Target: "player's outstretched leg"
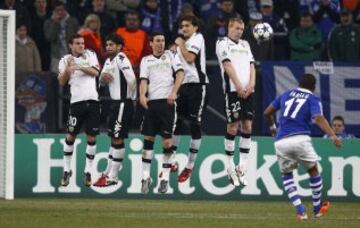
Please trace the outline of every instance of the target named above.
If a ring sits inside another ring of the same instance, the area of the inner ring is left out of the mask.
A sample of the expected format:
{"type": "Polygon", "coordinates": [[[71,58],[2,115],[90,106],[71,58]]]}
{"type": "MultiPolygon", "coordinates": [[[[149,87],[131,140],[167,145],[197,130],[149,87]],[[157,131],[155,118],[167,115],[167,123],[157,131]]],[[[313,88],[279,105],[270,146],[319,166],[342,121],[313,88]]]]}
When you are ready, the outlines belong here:
{"type": "Polygon", "coordinates": [[[282,175],[284,189],[287,193],[290,200],[295,207],[296,209],[296,218],[298,222],[309,219],[308,218],[305,207],[302,203],[297,191],[296,184],[295,186],[293,175],[292,173],[288,173],[282,175]]]}

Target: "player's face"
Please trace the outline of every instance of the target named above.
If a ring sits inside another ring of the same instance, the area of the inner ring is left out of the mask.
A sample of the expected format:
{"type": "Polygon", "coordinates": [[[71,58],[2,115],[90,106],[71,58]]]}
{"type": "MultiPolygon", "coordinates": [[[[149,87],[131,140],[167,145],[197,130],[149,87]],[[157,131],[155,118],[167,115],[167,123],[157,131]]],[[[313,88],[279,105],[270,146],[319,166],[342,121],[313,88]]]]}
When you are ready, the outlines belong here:
{"type": "Polygon", "coordinates": [[[150,47],[151,45],[154,54],[158,55],[163,53],[165,48],[165,37],[162,35],[158,35],[154,37],[153,36],[153,40],[154,41],[150,42],[150,47]]]}
{"type": "Polygon", "coordinates": [[[341,134],[344,130],[345,126],[344,128],[344,123],[342,121],[338,120],[334,120],[332,124],[332,127],[335,133],[337,134],[341,134]]]}
{"type": "Polygon", "coordinates": [[[229,25],[228,31],[229,35],[230,38],[234,40],[239,40],[241,37],[244,31],[244,23],[234,22],[232,23],[234,24],[229,25]]]}
{"type": "Polygon", "coordinates": [[[184,38],[188,38],[192,36],[198,29],[198,27],[193,25],[191,22],[187,21],[182,21],[181,26],[181,30],[183,34],[186,37],[184,38]]]}
{"type": "Polygon", "coordinates": [[[120,51],[121,47],[121,45],[118,45],[112,41],[108,40],[110,41],[106,41],[106,50],[107,54],[111,56],[115,55],[120,51]]]}
{"type": "Polygon", "coordinates": [[[84,39],[82,38],[77,38],[73,40],[72,44],[70,44],[70,48],[72,52],[73,55],[79,55],[83,53],[84,53],[85,47],[84,43],[84,39]]]}

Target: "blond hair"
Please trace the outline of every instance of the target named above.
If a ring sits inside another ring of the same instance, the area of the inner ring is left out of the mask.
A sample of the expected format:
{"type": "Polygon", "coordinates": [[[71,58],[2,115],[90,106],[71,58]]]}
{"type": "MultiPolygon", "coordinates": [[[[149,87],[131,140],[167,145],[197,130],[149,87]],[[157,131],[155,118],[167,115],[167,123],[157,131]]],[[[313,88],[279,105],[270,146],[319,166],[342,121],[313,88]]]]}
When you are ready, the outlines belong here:
{"type": "Polygon", "coordinates": [[[84,22],[84,26],[82,27],[87,28],[89,28],[90,23],[94,21],[97,22],[98,27],[97,25],[96,32],[99,33],[100,33],[101,22],[99,16],[95,14],[89,14],[86,18],[84,22]]]}
{"type": "Polygon", "coordinates": [[[228,23],[228,27],[232,27],[234,23],[244,24],[244,21],[239,17],[233,17],[231,18],[230,18],[228,23]]]}

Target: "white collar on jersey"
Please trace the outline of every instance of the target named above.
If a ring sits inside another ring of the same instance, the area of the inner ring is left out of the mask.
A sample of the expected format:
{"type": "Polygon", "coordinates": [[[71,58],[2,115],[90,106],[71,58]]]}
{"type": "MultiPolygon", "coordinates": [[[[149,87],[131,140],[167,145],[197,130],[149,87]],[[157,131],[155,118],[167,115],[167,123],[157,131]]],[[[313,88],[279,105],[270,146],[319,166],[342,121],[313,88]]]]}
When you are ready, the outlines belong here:
{"type": "Polygon", "coordinates": [[[298,87],[297,90],[308,93],[313,94],[310,90],[303,88],[298,87]]]}

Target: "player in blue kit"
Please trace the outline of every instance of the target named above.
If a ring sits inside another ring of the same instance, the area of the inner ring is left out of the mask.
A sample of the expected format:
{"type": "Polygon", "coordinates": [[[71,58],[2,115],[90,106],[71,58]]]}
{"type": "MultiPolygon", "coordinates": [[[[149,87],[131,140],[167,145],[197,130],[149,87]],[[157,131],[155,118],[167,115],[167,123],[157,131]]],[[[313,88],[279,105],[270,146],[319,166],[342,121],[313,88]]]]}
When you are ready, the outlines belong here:
{"type": "Polygon", "coordinates": [[[322,106],[319,98],[312,94],[315,89],[316,79],[312,74],[305,74],[301,79],[298,88],[287,91],[277,98],[268,106],[264,112],[264,116],[270,125],[270,129],[273,136],[276,134],[275,141],[275,148],[282,177],[284,188],[287,193],[290,200],[296,208],[297,218],[298,221],[307,220],[307,215],[306,210],[297,192],[296,186],[294,182],[292,171],[300,164],[307,170],[310,176],[310,186],[312,191],[313,211],[316,218],[323,216],[329,209],[330,205],[328,201],[321,202],[322,178],[317,167],[318,157],[312,145],[310,135],[310,128],[312,121],[316,124],[327,134],[328,134],[336,147],[341,147],[342,143],[330,126],[328,122],[322,114],[322,106]],[[276,128],[274,116],[277,110],[280,110],[279,126],[276,128]]]}

